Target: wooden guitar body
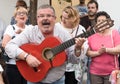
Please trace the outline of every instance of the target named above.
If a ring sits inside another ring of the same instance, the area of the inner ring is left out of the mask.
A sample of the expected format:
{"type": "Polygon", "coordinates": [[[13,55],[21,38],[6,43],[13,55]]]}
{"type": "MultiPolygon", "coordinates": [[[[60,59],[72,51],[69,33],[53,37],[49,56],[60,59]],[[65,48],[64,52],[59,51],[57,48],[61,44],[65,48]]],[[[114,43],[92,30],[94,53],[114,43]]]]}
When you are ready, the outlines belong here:
{"type": "Polygon", "coordinates": [[[48,49],[48,50],[54,47],[59,45],[60,44],[62,43],[55,37],[48,37],[50,38],[46,38],[40,45],[30,44],[25,44],[21,46],[22,49],[30,54],[31,54],[37,58],[42,64],[41,63],[39,67],[36,67],[37,71],[34,70],[34,68],[29,66],[26,62],[27,61],[20,60],[16,62],[17,66],[23,77],[27,80],[32,82],[36,82],[40,81],[45,77],[47,73],[50,68],[59,66],[63,64],[66,60],[66,54],[63,50],[61,53],[59,53],[51,59],[52,61],[52,67],[50,61],[47,59],[46,59],[44,55],[46,50],[48,49]]]}

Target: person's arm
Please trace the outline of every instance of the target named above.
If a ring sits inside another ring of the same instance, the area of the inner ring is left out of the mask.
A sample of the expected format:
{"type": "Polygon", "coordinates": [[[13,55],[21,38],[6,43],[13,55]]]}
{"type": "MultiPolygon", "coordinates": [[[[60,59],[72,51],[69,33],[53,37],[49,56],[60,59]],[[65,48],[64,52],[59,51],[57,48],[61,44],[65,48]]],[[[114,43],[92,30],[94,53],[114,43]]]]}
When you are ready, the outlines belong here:
{"type": "Polygon", "coordinates": [[[111,36],[112,46],[115,46],[112,48],[108,48],[107,46],[106,51],[106,53],[114,55],[116,55],[120,54],[120,42],[119,38],[120,40],[120,35],[118,31],[115,29],[113,30],[112,31],[111,36]]]}
{"type": "Polygon", "coordinates": [[[100,55],[106,52],[106,48],[104,46],[100,46],[102,47],[98,50],[96,51],[94,51],[89,48],[88,49],[86,55],[91,57],[95,57],[100,55]]]}
{"type": "Polygon", "coordinates": [[[2,43],[2,47],[5,48],[6,44],[11,40],[11,37],[10,36],[6,34],[7,35],[4,35],[2,43]]]}
{"type": "Polygon", "coordinates": [[[98,51],[93,51],[89,49],[91,48],[88,48],[86,55],[90,57],[95,57],[99,55],[98,51]]]}
{"type": "Polygon", "coordinates": [[[2,73],[0,73],[0,84],[5,84],[2,76],[2,73]]]}
{"type": "Polygon", "coordinates": [[[90,47],[87,52],[87,56],[93,57],[101,55],[102,53],[106,53],[114,55],[118,55],[120,52],[120,45],[117,46],[113,48],[109,48],[101,47],[98,51],[94,51],[90,50],[90,47]]]}
{"type": "Polygon", "coordinates": [[[34,67],[38,67],[36,66],[40,65],[40,61],[34,56],[33,56],[30,54],[21,49],[20,46],[24,44],[29,43],[29,40],[27,39],[32,39],[28,37],[29,33],[30,35],[32,31],[32,28],[27,28],[29,29],[25,29],[25,31],[24,31],[19,35],[15,37],[15,38],[11,40],[6,44],[5,49],[6,52],[10,58],[17,58],[23,60],[25,60],[28,64],[29,66],[34,67]]]}
{"type": "Polygon", "coordinates": [[[30,54],[25,52],[21,52],[23,53],[19,54],[18,58],[26,61],[29,66],[34,67],[38,67],[41,63],[37,58],[30,54]]]}
{"type": "Polygon", "coordinates": [[[106,48],[106,53],[110,54],[117,55],[120,53],[120,45],[117,46],[113,48],[106,48]]]}
{"type": "Polygon", "coordinates": [[[76,38],[75,41],[76,45],[75,43],[75,50],[74,48],[75,54],[78,58],[79,57],[81,53],[83,43],[85,42],[85,38],[76,38]]]}
{"type": "Polygon", "coordinates": [[[6,44],[11,40],[15,33],[15,31],[13,29],[12,25],[8,25],[4,33],[2,43],[2,47],[5,48],[6,44]]]}
{"type": "Polygon", "coordinates": [[[3,70],[2,66],[0,64],[0,84],[5,84],[3,78],[2,74],[3,70]]]}

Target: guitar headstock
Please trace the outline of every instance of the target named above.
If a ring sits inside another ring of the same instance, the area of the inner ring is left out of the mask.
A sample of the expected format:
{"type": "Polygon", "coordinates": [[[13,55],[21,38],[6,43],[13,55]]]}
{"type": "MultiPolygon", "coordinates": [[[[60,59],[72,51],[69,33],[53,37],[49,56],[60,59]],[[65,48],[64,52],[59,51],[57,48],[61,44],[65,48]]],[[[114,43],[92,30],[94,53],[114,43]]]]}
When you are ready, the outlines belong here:
{"type": "Polygon", "coordinates": [[[102,31],[111,27],[114,25],[114,20],[108,19],[100,23],[95,25],[94,28],[95,31],[98,32],[102,31]]]}
{"type": "Polygon", "coordinates": [[[83,29],[83,33],[77,36],[76,35],[76,39],[78,37],[85,37],[86,38],[93,34],[96,34],[94,33],[99,32],[109,28],[113,26],[114,25],[114,21],[110,19],[108,19],[96,25],[90,29],[91,30],[85,31],[83,29]]]}

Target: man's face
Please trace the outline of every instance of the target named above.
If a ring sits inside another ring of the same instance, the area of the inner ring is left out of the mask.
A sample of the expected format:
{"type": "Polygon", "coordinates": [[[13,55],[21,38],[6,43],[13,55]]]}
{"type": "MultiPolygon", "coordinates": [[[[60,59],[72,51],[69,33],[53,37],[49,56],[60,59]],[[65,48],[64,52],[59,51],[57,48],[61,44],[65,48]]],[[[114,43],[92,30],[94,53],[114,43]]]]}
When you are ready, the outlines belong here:
{"type": "Polygon", "coordinates": [[[96,8],[96,4],[95,3],[92,3],[88,4],[87,8],[88,6],[88,14],[89,16],[93,16],[97,13],[98,9],[96,8]]]}
{"type": "Polygon", "coordinates": [[[45,9],[39,9],[37,12],[37,23],[39,28],[41,29],[42,33],[47,34],[51,33],[52,31],[53,33],[54,24],[55,26],[56,17],[52,9],[48,8],[43,8],[45,9]]]}

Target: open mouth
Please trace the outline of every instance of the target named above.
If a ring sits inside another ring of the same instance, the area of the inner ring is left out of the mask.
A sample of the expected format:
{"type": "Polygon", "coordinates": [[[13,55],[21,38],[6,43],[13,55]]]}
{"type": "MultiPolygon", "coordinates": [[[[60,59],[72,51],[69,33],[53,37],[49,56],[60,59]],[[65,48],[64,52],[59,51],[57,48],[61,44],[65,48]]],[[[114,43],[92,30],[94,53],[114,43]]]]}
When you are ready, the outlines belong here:
{"type": "Polygon", "coordinates": [[[42,25],[50,25],[50,23],[49,22],[46,22],[42,23],[42,25]]]}
{"type": "Polygon", "coordinates": [[[46,20],[44,20],[43,22],[42,20],[42,25],[50,25],[50,22],[46,20]]]}
{"type": "Polygon", "coordinates": [[[24,20],[26,18],[23,17],[21,18],[20,19],[20,20],[24,20]]]}

